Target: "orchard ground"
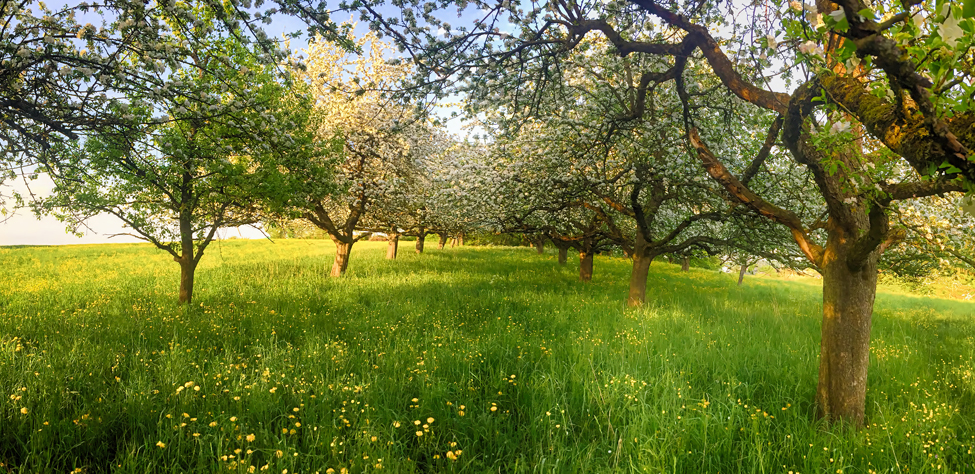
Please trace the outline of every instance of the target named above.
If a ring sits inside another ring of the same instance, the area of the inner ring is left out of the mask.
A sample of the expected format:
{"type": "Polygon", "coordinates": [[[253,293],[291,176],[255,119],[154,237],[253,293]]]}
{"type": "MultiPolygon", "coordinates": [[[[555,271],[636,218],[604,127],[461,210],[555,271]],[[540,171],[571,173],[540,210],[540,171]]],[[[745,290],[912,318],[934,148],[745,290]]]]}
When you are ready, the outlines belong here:
{"type": "Polygon", "coordinates": [[[804,473],[975,472],[975,306],[967,302],[879,292],[874,314],[867,405],[868,427],[857,431],[815,422],[813,401],[817,378],[822,293],[815,282],[747,277],[742,287],[735,286],[736,275],[655,262],[651,268],[646,308],[624,309],[630,263],[622,258],[598,257],[593,282],[580,283],[574,259],[562,268],[553,253],[540,256],[528,248],[453,248],[416,255],[404,244],[397,260],[385,260],[385,243],[357,243],[346,277],[327,278],[335,246],[325,241],[220,241],[202,259],[193,306],[177,305],[178,264],[146,244],[0,248],[0,391],[0,472],[462,472],[800,472],[804,473]]]}

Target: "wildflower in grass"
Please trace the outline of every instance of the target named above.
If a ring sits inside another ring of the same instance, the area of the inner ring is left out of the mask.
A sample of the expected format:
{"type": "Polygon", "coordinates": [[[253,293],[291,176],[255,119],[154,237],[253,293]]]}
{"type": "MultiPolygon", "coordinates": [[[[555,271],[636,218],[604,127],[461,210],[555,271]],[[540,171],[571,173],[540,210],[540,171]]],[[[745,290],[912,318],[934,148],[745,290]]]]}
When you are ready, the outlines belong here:
{"type": "Polygon", "coordinates": [[[281,458],[283,455],[284,454],[282,450],[277,450],[275,453],[275,454],[277,458],[281,458]]]}
{"type": "Polygon", "coordinates": [[[399,428],[401,425],[399,421],[394,421],[393,423],[393,427],[395,428],[399,428]]]}
{"type": "Polygon", "coordinates": [[[237,417],[235,416],[231,417],[230,420],[231,422],[235,422],[237,421],[237,417]]]}
{"type": "Polygon", "coordinates": [[[22,407],[20,411],[21,413],[25,415],[29,413],[29,411],[26,407],[22,407]]]}
{"type": "Polygon", "coordinates": [[[432,423],[436,420],[432,417],[428,417],[427,419],[427,423],[432,423]]]}
{"type": "Polygon", "coordinates": [[[256,436],[253,433],[246,436],[246,440],[249,442],[252,442],[256,440],[256,436]]]}
{"type": "Polygon", "coordinates": [[[166,444],[161,441],[158,441],[156,444],[157,447],[161,448],[165,448],[166,446],[166,444]]]}
{"type": "Polygon", "coordinates": [[[209,427],[215,427],[217,426],[217,422],[215,421],[214,421],[209,424],[209,427]]]}
{"type": "Polygon", "coordinates": [[[422,437],[423,433],[423,431],[416,431],[415,433],[417,437],[422,437]]]}

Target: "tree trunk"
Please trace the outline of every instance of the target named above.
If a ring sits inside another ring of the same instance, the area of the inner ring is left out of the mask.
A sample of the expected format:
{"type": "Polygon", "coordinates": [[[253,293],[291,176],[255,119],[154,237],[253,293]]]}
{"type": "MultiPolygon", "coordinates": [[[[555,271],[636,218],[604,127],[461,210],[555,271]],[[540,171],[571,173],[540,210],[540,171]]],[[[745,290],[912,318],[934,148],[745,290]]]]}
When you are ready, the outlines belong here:
{"type": "Polygon", "coordinates": [[[655,256],[648,253],[648,245],[642,233],[638,230],[634,241],[633,254],[633,264],[631,274],[627,306],[632,307],[641,306],[645,302],[648,274],[649,268],[655,256]]]}
{"type": "Polygon", "coordinates": [[[458,239],[457,237],[453,237],[451,240],[451,248],[452,248],[456,247],[458,243],[458,239]]]}
{"type": "Polygon", "coordinates": [[[331,271],[330,276],[335,277],[342,276],[346,271],[352,246],[351,242],[348,243],[335,240],[336,254],[331,271]]]}
{"type": "Polygon", "coordinates": [[[568,248],[562,247],[561,247],[557,250],[559,251],[558,256],[558,263],[563,266],[567,264],[567,254],[568,248]]]}
{"type": "Polygon", "coordinates": [[[415,246],[415,252],[418,254],[423,254],[426,233],[421,231],[417,237],[417,240],[415,246]]]}
{"type": "Polygon", "coordinates": [[[580,281],[586,282],[591,281],[593,273],[593,252],[591,251],[584,250],[580,252],[580,272],[579,277],[580,281]]]}
{"type": "Polygon", "coordinates": [[[748,267],[748,263],[743,263],[740,268],[738,281],[736,285],[741,286],[743,279],[748,267]]]}
{"type": "Polygon", "coordinates": [[[538,239],[533,243],[535,244],[535,248],[537,252],[538,255],[544,254],[544,239],[538,239]]]}
{"type": "Polygon", "coordinates": [[[687,256],[683,256],[681,268],[682,272],[688,272],[689,270],[689,257],[687,256]]]}
{"type": "Polygon", "coordinates": [[[194,284],[195,270],[198,264],[191,258],[184,257],[176,260],[180,264],[181,274],[179,290],[179,303],[184,304],[188,304],[192,302],[194,284]]]}
{"type": "Polygon", "coordinates": [[[439,236],[438,246],[438,250],[443,250],[447,242],[448,238],[447,234],[443,233],[440,233],[439,236]]]}
{"type": "Polygon", "coordinates": [[[399,238],[399,234],[389,234],[388,239],[388,244],[387,248],[386,259],[395,259],[397,255],[399,238]]]}
{"type": "Polygon", "coordinates": [[[847,259],[856,237],[846,235],[844,230],[830,228],[823,260],[823,313],[819,380],[816,397],[818,416],[832,422],[841,420],[857,426],[864,426],[865,397],[868,367],[871,319],[876,290],[878,250],[873,251],[857,270],[851,269],[847,259]]]}
{"type": "Polygon", "coordinates": [[[457,242],[458,246],[463,246],[464,244],[464,234],[463,232],[459,234],[457,238],[457,242]]]}

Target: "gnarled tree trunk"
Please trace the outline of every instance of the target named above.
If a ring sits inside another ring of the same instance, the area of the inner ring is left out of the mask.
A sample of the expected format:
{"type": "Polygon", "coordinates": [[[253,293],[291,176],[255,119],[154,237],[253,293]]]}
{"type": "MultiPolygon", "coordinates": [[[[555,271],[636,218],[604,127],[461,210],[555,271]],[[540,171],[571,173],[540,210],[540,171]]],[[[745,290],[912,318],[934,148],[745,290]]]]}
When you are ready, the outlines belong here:
{"type": "Polygon", "coordinates": [[[331,269],[330,276],[335,277],[343,276],[348,266],[349,258],[352,246],[352,242],[343,242],[333,238],[336,248],[336,255],[331,269]]]}
{"type": "Polygon", "coordinates": [[[397,255],[398,250],[399,234],[388,234],[388,243],[387,248],[386,259],[395,259],[397,255]]]}
{"type": "Polygon", "coordinates": [[[861,427],[865,421],[865,399],[868,367],[871,320],[876,290],[878,251],[873,251],[858,268],[851,268],[848,260],[855,238],[835,226],[829,230],[826,248],[823,257],[823,312],[820,367],[816,399],[819,416],[831,422],[841,420],[861,427]]]}
{"type": "Polygon", "coordinates": [[[748,263],[742,263],[740,267],[739,276],[737,284],[739,286],[741,286],[743,279],[748,267],[748,263]]]}
{"type": "Polygon", "coordinates": [[[591,250],[580,250],[580,269],[579,280],[586,282],[591,281],[593,273],[593,261],[594,255],[591,250]]]}
{"type": "Polygon", "coordinates": [[[448,239],[448,237],[446,233],[439,233],[438,236],[439,236],[438,245],[438,250],[440,250],[444,249],[448,239]]]}

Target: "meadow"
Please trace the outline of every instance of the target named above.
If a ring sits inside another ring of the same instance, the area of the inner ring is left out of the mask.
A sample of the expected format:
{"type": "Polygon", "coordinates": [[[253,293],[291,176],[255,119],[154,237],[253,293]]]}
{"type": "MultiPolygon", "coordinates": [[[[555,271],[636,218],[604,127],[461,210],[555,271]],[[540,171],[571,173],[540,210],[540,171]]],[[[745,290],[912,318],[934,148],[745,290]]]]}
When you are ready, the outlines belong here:
{"type": "Polygon", "coordinates": [[[816,422],[813,401],[817,378],[821,293],[816,284],[749,277],[737,288],[734,275],[655,262],[651,268],[646,308],[624,309],[630,264],[621,258],[597,257],[593,282],[579,283],[575,257],[561,268],[554,253],[539,255],[529,248],[453,248],[416,255],[404,244],[396,261],[384,260],[384,243],[357,243],[345,278],[327,278],[335,247],[322,240],[226,241],[214,244],[202,261],[192,306],[177,305],[178,265],[148,245],[130,245],[0,248],[0,473],[195,472],[273,473],[450,472],[924,473],[975,472],[975,307],[972,303],[881,292],[875,307],[867,401],[868,426],[860,431],[816,422]]]}

